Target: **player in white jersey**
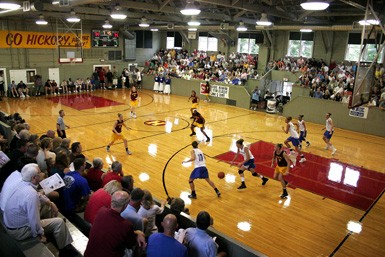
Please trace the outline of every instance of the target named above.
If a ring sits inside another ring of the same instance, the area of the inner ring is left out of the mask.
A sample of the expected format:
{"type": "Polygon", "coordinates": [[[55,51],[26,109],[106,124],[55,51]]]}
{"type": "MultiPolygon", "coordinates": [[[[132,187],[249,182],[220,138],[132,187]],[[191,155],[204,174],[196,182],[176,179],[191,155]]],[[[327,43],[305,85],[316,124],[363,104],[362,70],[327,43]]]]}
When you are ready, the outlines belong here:
{"type": "Polygon", "coordinates": [[[198,142],[193,140],[192,145],[193,149],[190,153],[191,155],[190,159],[182,162],[182,163],[186,163],[194,161],[194,169],[191,174],[189,180],[189,182],[191,190],[191,195],[187,196],[190,198],[196,199],[197,197],[195,190],[194,180],[197,179],[205,179],[208,183],[215,191],[218,197],[220,197],[221,193],[220,192],[216,187],[214,183],[209,179],[209,176],[208,171],[206,167],[205,158],[203,152],[199,149],[198,148],[198,142]]]}
{"type": "Polygon", "coordinates": [[[326,144],[325,150],[330,149],[332,150],[332,155],[334,155],[335,154],[337,150],[330,142],[331,137],[333,136],[334,130],[334,125],[333,121],[330,116],[331,116],[331,113],[326,113],[326,124],[324,128],[321,130],[326,130],[323,136],[323,139],[326,144]]]}
{"type": "MultiPolygon", "coordinates": [[[[282,126],[282,130],[287,134],[290,133],[290,137],[287,138],[284,142],[285,145],[290,149],[292,157],[294,155],[293,151],[294,152],[289,143],[290,142],[291,142],[300,156],[301,158],[299,162],[302,163],[306,161],[304,155],[299,147],[300,143],[298,134],[293,123],[291,122],[292,118],[290,116],[285,119],[286,127],[282,126]]],[[[295,166],[296,163],[296,159],[292,159],[292,160],[295,166]]]]}
{"type": "Polygon", "coordinates": [[[307,128],[304,120],[303,119],[304,115],[299,115],[298,118],[298,126],[300,135],[299,136],[300,146],[302,149],[302,141],[304,141],[306,142],[306,146],[308,147],[310,146],[310,142],[306,139],[307,133],[307,128]]]}
{"type": "Polygon", "coordinates": [[[236,154],[234,158],[231,162],[231,167],[235,164],[234,162],[237,158],[240,153],[242,155],[244,160],[242,162],[236,163],[239,169],[238,172],[241,178],[241,185],[237,188],[240,189],[245,189],[246,187],[244,175],[244,170],[248,170],[253,173],[251,174],[254,176],[259,176],[262,180],[262,185],[265,185],[266,183],[269,179],[257,173],[254,168],[256,167],[254,161],[254,157],[251,152],[249,148],[243,145],[244,139],[240,139],[236,141],[236,145],[238,149],[236,154]]]}

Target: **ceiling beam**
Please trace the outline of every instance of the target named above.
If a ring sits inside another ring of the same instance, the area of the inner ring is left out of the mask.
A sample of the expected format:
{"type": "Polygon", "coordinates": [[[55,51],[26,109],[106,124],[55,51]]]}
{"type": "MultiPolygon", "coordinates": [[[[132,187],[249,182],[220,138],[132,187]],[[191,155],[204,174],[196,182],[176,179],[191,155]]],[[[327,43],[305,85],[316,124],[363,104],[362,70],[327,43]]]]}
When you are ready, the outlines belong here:
{"type": "Polygon", "coordinates": [[[262,13],[263,12],[267,13],[269,15],[275,16],[286,19],[291,19],[295,20],[296,19],[295,15],[294,15],[290,13],[279,11],[277,9],[259,4],[252,4],[238,3],[234,5],[232,5],[232,0],[194,0],[197,2],[205,3],[220,6],[242,10],[244,10],[250,12],[262,13]]]}
{"type": "Polygon", "coordinates": [[[165,0],[160,6],[158,10],[160,11],[172,0],[165,0]]]}
{"type": "Polygon", "coordinates": [[[342,2],[349,5],[361,10],[366,11],[366,7],[360,4],[353,1],[347,0],[339,0],[342,2]]]}
{"type": "Polygon", "coordinates": [[[237,19],[238,18],[247,12],[244,10],[243,10],[239,12],[233,16],[233,19],[237,19]]]}

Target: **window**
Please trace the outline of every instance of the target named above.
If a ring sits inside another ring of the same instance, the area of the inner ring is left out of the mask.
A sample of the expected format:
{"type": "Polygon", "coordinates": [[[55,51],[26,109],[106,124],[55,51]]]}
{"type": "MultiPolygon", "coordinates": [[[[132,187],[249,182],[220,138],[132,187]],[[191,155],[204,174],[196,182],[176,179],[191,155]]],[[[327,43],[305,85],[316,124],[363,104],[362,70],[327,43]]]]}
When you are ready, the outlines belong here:
{"type": "Polygon", "coordinates": [[[182,37],[179,32],[167,32],[167,37],[166,48],[169,49],[182,49],[182,37]]]}
{"type": "MultiPolygon", "coordinates": [[[[362,47],[361,49],[361,33],[349,33],[348,42],[345,55],[345,60],[352,61],[358,61],[362,47]]],[[[361,61],[370,62],[374,61],[374,59],[377,53],[377,47],[379,43],[380,44],[384,41],[384,37],[382,37],[379,33],[376,38],[377,39],[365,39],[366,45],[361,57],[361,61]]],[[[384,50],[383,48],[377,60],[378,63],[382,63],[383,61],[384,54],[384,50]]]]}
{"type": "Polygon", "coordinates": [[[135,31],[136,35],[136,48],[152,48],[152,32],[150,31],[135,31]]]}
{"type": "Polygon", "coordinates": [[[199,33],[198,44],[198,50],[203,51],[218,51],[218,39],[209,35],[207,32],[201,32],[199,33]]]}
{"type": "Polygon", "coordinates": [[[262,34],[252,33],[239,33],[238,38],[237,52],[241,53],[254,54],[258,54],[259,52],[259,44],[263,43],[263,36],[262,34]]]}
{"type": "Polygon", "coordinates": [[[288,51],[287,55],[293,57],[298,57],[302,56],[307,58],[311,58],[312,57],[314,40],[314,32],[307,33],[295,32],[290,32],[288,51]]]}

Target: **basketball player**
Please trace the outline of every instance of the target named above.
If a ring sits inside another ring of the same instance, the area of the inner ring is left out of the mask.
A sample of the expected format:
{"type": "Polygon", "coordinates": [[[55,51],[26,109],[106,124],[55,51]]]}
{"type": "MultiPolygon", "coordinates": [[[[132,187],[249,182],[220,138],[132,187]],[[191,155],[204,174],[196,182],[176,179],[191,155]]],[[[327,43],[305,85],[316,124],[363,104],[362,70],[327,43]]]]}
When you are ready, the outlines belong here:
{"type": "Polygon", "coordinates": [[[191,190],[191,195],[188,195],[189,199],[190,198],[196,199],[197,197],[195,190],[194,180],[197,179],[205,179],[210,186],[214,189],[218,197],[220,197],[221,193],[220,192],[216,187],[214,183],[209,179],[209,176],[208,171],[206,167],[206,163],[205,158],[203,152],[199,149],[198,148],[198,142],[193,140],[192,145],[193,149],[190,153],[191,155],[190,159],[182,162],[182,163],[186,163],[194,161],[194,169],[191,174],[189,180],[189,182],[191,190]]]}
{"type": "Polygon", "coordinates": [[[204,130],[205,129],[204,124],[205,124],[205,120],[201,114],[195,109],[194,108],[193,115],[193,119],[194,119],[191,125],[191,129],[192,133],[189,135],[192,136],[196,135],[195,130],[194,132],[195,127],[201,128],[200,129],[201,131],[204,136],[206,136],[206,142],[210,142],[210,138],[207,135],[204,130]]]}
{"type": "Polygon", "coordinates": [[[69,126],[65,125],[64,118],[65,114],[64,110],[60,110],[59,112],[59,116],[57,120],[57,124],[56,124],[58,136],[64,139],[65,137],[66,139],[66,128],[70,128],[69,126]]]}
{"type": "Polygon", "coordinates": [[[137,116],[136,115],[135,109],[138,105],[138,92],[136,87],[134,86],[132,86],[132,87],[129,94],[130,104],[130,109],[131,107],[130,113],[130,117],[133,117],[135,120],[137,116]]]}
{"type": "MultiPolygon", "coordinates": [[[[290,145],[289,142],[291,142],[300,156],[301,158],[299,162],[302,163],[306,161],[304,155],[299,147],[300,143],[299,136],[296,130],[295,129],[294,124],[291,122],[292,118],[290,116],[285,119],[286,127],[282,126],[282,130],[287,134],[290,133],[290,137],[287,138],[284,142],[284,143],[290,150],[292,155],[293,150],[290,145]]],[[[296,159],[292,159],[292,160],[295,166],[296,163],[296,159]]]]}
{"type": "Polygon", "coordinates": [[[332,138],[334,131],[334,124],[332,119],[331,118],[331,113],[326,113],[326,124],[324,128],[321,130],[326,130],[323,136],[323,139],[326,144],[325,150],[331,149],[332,151],[332,155],[334,155],[336,153],[337,149],[330,143],[330,139],[332,138]]]}
{"type": "Polygon", "coordinates": [[[303,119],[304,115],[299,115],[298,118],[298,125],[300,136],[299,135],[300,146],[302,149],[302,141],[304,141],[306,142],[306,146],[308,147],[310,146],[310,142],[306,139],[307,134],[307,130],[305,122],[303,119]]]}
{"type": "Polygon", "coordinates": [[[192,115],[190,118],[191,119],[195,118],[194,117],[193,112],[198,108],[199,104],[199,97],[197,96],[195,91],[193,89],[191,95],[188,100],[189,102],[191,98],[192,100],[192,105],[190,110],[192,115]]]}
{"type": "Polygon", "coordinates": [[[130,155],[133,153],[128,149],[127,142],[127,140],[122,133],[122,126],[123,126],[128,130],[129,128],[124,124],[123,115],[119,113],[118,116],[118,120],[115,121],[112,131],[113,133],[111,137],[111,142],[108,144],[106,149],[108,153],[110,150],[110,146],[117,140],[123,140],[125,149],[127,154],[130,155]]]}
{"type": "Polygon", "coordinates": [[[256,167],[254,161],[254,157],[248,147],[243,145],[244,139],[240,139],[236,141],[237,151],[237,152],[235,156],[231,162],[230,166],[237,165],[239,169],[238,172],[241,178],[241,185],[237,188],[240,189],[245,189],[246,187],[244,175],[244,170],[249,170],[252,174],[254,176],[259,176],[262,180],[262,185],[265,185],[266,183],[269,179],[257,173],[254,168],[256,167]],[[243,157],[243,161],[238,163],[234,163],[240,153],[243,157]]]}
{"type": "Polygon", "coordinates": [[[277,164],[275,168],[274,175],[274,179],[280,181],[282,185],[283,192],[281,196],[280,197],[284,199],[288,196],[287,189],[286,191],[286,186],[288,183],[284,178],[283,176],[288,174],[290,169],[290,160],[288,156],[285,152],[282,144],[276,144],[274,150],[271,166],[272,168],[274,165],[275,160],[277,164]]]}
{"type": "Polygon", "coordinates": [[[209,96],[210,94],[210,85],[208,81],[206,81],[206,84],[202,86],[202,94],[205,95],[205,102],[210,102],[211,100],[209,96]]]}

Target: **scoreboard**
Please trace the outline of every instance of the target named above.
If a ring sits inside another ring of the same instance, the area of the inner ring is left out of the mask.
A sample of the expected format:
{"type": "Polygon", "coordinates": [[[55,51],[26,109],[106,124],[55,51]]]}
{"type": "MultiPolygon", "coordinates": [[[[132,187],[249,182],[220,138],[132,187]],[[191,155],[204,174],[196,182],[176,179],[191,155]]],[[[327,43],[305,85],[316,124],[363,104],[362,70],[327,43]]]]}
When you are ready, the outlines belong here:
{"type": "Polygon", "coordinates": [[[92,36],[92,46],[95,47],[118,47],[119,45],[119,31],[103,30],[101,30],[93,29],[91,34],[92,36]]]}

